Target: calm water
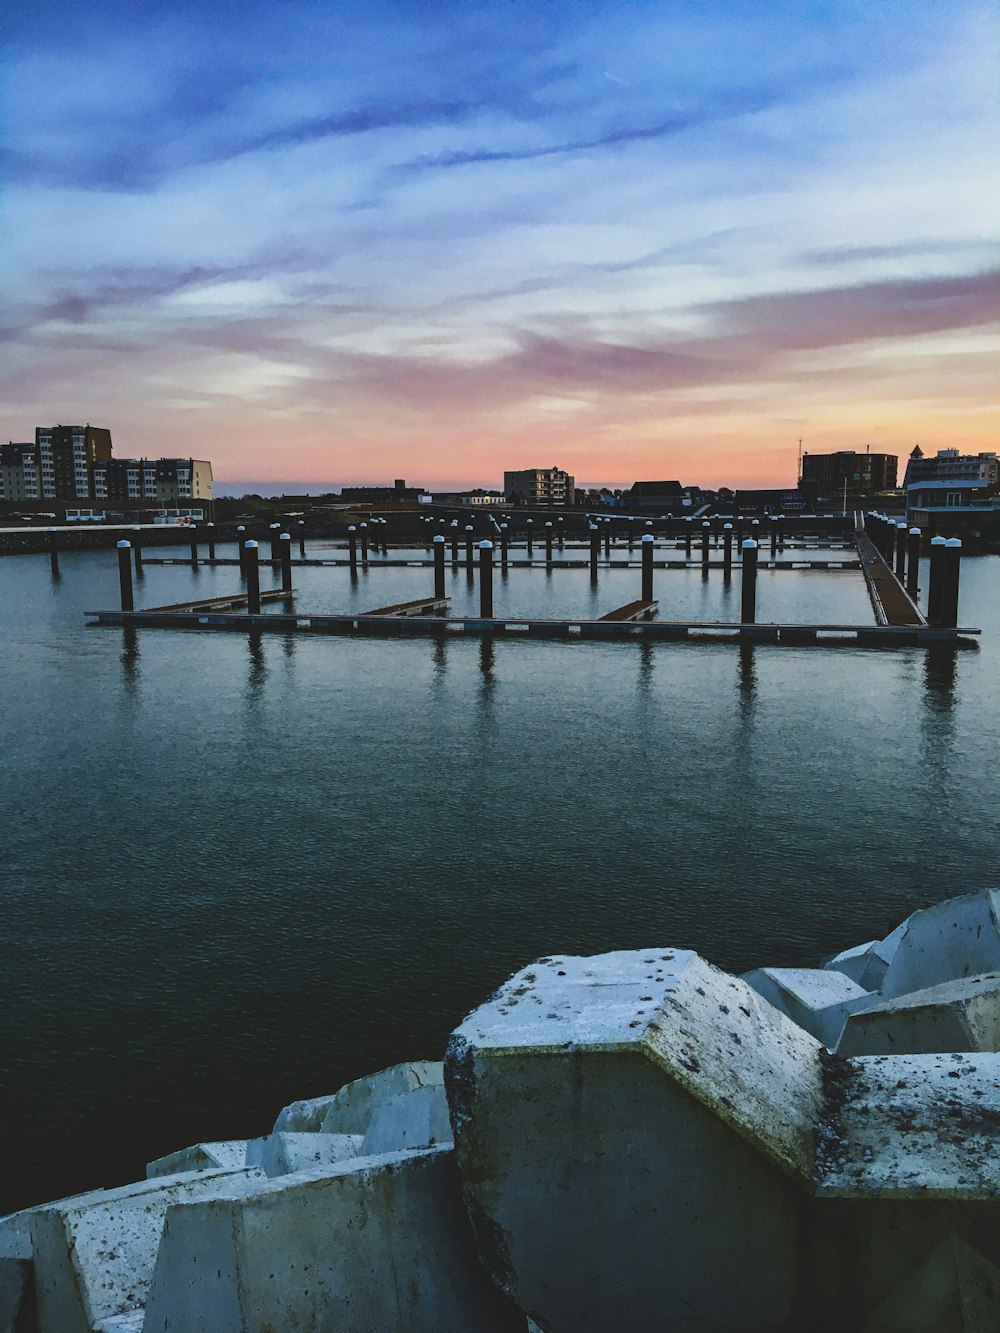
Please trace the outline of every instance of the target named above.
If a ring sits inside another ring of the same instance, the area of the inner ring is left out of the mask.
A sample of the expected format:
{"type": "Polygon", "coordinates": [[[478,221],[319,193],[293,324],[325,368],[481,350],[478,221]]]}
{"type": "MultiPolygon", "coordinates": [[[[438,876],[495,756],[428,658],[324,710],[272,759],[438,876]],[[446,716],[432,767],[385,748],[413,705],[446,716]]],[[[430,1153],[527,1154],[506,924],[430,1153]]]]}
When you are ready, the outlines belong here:
{"type": "MultiPolygon", "coordinates": [[[[0,1210],[141,1174],[145,1160],[198,1139],[265,1133],[279,1107],[405,1057],[439,1056],[449,1029],[511,971],[539,954],[661,945],[693,946],[724,967],[815,963],[821,954],[879,933],[918,905],[998,881],[1000,559],[965,560],[961,620],[985,629],[978,652],[669,645],[303,638],[84,629],[83,609],[117,604],[115,553],[64,554],[57,584],[43,556],[0,560],[3,857],[0,1037],[0,1210]]],[[[594,594],[586,570],[497,575],[497,614],[599,614],[638,595],[638,571],[603,575],[594,594]]],[[[761,573],[759,618],[867,622],[871,614],[860,573],[761,573]]],[[[430,593],[428,570],[372,570],[351,589],[346,569],[295,571],[303,611],[359,610],[430,593]]],[[[656,573],[663,615],[735,619],[740,591],[697,571],[656,573]]],[[[234,569],[147,568],[140,606],[233,590],[234,569]]],[[[457,613],[473,611],[477,600],[462,571],[448,577],[457,613]]]]}

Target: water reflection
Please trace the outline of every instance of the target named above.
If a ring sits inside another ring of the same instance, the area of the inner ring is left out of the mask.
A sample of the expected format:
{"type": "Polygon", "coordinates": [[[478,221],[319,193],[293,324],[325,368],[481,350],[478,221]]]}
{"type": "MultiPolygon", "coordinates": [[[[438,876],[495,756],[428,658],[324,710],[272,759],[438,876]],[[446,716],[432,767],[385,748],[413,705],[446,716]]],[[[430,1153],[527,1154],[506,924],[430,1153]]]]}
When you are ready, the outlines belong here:
{"type": "Polygon", "coordinates": [[[448,663],[447,634],[443,632],[434,636],[432,640],[433,648],[432,660],[433,664],[433,680],[436,688],[442,689],[446,682],[447,667],[448,663]]]}
{"type": "Polygon", "coordinates": [[[951,646],[940,644],[929,647],[925,652],[924,673],[925,692],[928,705],[939,714],[947,714],[953,709],[959,650],[951,646]]]}
{"type": "Polygon", "coordinates": [[[127,689],[134,690],[139,683],[140,673],[140,652],[138,631],[134,625],[125,625],[122,631],[122,652],[120,658],[123,669],[123,678],[127,689]]]}
{"type": "Polygon", "coordinates": [[[482,679],[479,694],[480,702],[492,718],[492,704],[496,683],[494,668],[495,664],[495,650],[493,636],[484,634],[479,641],[479,666],[482,679]]]}
{"type": "Polygon", "coordinates": [[[755,656],[755,647],[749,643],[739,644],[738,679],[740,713],[741,719],[746,723],[753,722],[757,698],[757,674],[755,656]]]}
{"type": "Polygon", "coordinates": [[[653,682],[654,652],[653,642],[643,637],[638,644],[639,660],[637,683],[640,691],[647,696],[651,693],[653,682]]]}
{"type": "Polygon", "coordinates": [[[251,631],[248,635],[249,663],[246,697],[249,702],[256,702],[260,699],[267,681],[268,672],[266,659],[263,647],[263,635],[257,631],[251,631]]]}

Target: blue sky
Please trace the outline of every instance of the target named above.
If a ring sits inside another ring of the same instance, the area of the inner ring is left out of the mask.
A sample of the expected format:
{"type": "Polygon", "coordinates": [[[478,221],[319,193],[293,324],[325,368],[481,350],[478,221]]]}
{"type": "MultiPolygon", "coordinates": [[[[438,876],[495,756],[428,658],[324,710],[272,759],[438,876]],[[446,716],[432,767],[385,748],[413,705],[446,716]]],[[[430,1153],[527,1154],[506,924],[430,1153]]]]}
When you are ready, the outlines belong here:
{"type": "Polygon", "coordinates": [[[0,405],[4,438],[28,439],[36,423],[85,420],[110,426],[121,456],[189,453],[214,460],[216,476],[344,482],[403,475],[431,485],[497,483],[505,467],[558,462],[586,480],[620,482],[651,474],[704,482],[792,482],[798,436],[811,448],[995,447],[997,148],[995,6],[975,3],[577,4],[19,4],[4,9],[0,405]]]}

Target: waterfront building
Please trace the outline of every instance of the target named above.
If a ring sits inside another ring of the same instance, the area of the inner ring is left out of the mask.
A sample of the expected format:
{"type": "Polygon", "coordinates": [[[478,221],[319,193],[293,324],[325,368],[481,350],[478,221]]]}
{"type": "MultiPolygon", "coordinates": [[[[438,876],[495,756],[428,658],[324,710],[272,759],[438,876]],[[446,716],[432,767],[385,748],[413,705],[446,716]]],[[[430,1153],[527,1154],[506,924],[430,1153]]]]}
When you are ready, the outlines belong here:
{"type": "Polygon", "coordinates": [[[692,499],[678,480],[636,481],[629,490],[623,494],[622,503],[626,509],[633,510],[653,509],[662,512],[681,513],[683,509],[692,507],[692,499]]]}
{"type": "Polygon", "coordinates": [[[531,468],[504,472],[504,496],[508,502],[540,507],[570,507],[575,501],[575,478],[560,468],[554,466],[550,468],[531,468]]]}
{"type": "Polygon", "coordinates": [[[465,507],[484,508],[503,506],[505,498],[503,492],[480,489],[476,489],[466,492],[436,492],[430,497],[432,502],[439,505],[456,505],[465,507]]]}
{"type": "Polygon", "coordinates": [[[845,450],[827,454],[803,454],[799,487],[811,505],[846,503],[896,488],[898,459],[896,455],[845,450]]]}
{"type": "Polygon", "coordinates": [[[211,501],[214,495],[211,462],[189,458],[163,458],[159,459],[109,459],[94,466],[92,499],[129,508],[136,508],[143,504],[159,506],[188,506],[194,501],[211,501]]]}
{"type": "Polygon", "coordinates": [[[31,442],[23,443],[11,442],[0,447],[0,501],[9,502],[35,501],[40,498],[40,471],[37,445],[31,442]]]}
{"type": "Polygon", "coordinates": [[[964,455],[954,448],[939,450],[934,457],[927,458],[917,445],[910,455],[905,476],[907,522],[929,530],[963,530],[996,532],[1000,516],[1000,461],[996,452],[983,452],[976,455],[964,455]]]}
{"type": "Polygon", "coordinates": [[[87,500],[93,498],[93,467],[99,462],[106,462],[112,458],[112,444],[110,430],[87,425],[36,427],[35,438],[41,486],[38,499],[87,500]]]}
{"type": "Polygon", "coordinates": [[[936,482],[944,486],[951,481],[975,481],[985,486],[1000,484],[1000,459],[995,451],[979,453],[975,455],[961,454],[957,448],[939,449],[934,457],[926,457],[918,444],[910,453],[904,479],[904,487],[924,482],[936,482]]]}
{"type": "Polygon", "coordinates": [[[405,479],[395,479],[392,486],[384,485],[366,485],[341,487],[340,500],[345,503],[376,504],[397,501],[416,501],[423,489],[419,487],[407,486],[405,479]]]}

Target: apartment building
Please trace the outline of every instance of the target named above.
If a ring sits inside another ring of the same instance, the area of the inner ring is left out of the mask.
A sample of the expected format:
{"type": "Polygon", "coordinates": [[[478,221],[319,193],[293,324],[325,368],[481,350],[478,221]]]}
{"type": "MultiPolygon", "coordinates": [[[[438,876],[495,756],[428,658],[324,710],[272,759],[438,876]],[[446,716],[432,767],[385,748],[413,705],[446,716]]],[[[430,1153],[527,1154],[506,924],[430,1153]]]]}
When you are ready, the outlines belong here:
{"type": "Polygon", "coordinates": [[[95,466],[93,475],[94,487],[92,499],[128,508],[143,505],[162,507],[188,506],[193,501],[211,501],[214,495],[211,462],[187,458],[162,458],[158,459],[110,459],[95,466]]]}
{"type": "Polygon", "coordinates": [[[832,503],[875,495],[895,488],[898,462],[896,455],[865,452],[861,453],[846,450],[828,454],[803,454],[800,488],[811,504],[832,503]]]}
{"type": "Polygon", "coordinates": [[[10,443],[0,446],[0,501],[9,502],[37,501],[40,497],[40,473],[37,446],[33,443],[10,443]]]}
{"type": "Polygon", "coordinates": [[[110,430],[86,425],[37,427],[35,433],[41,490],[39,498],[71,501],[92,499],[93,483],[93,469],[96,463],[110,460],[112,456],[112,444],[110,430]]]}
{"type": "Polygon", "coordinates": [[[575,478],[557,467],[528,469],[504,472],[504,495],[508,502],[541,507],[553,507],[572,506],[575,500],[575,478]]]}

